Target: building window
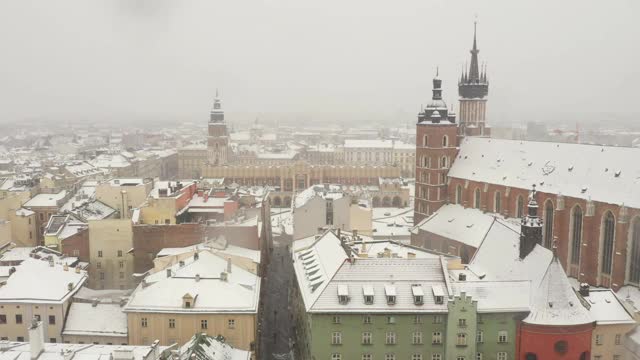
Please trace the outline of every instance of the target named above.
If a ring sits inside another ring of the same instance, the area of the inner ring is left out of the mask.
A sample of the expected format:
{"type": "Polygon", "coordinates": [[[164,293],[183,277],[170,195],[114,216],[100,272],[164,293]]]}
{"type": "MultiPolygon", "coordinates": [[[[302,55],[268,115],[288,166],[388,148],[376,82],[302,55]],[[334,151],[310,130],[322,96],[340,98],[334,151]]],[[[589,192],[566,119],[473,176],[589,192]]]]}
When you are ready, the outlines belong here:
{"type": "Polygon", "coordinates": [[[505,352],[498,352],[497,355],[497,360],[507,360],[507,353],[505,352]]]}
{"type": "Polygon", "coordinates": [[[413,354],[411,358],[411,360],[423,360],[423,358],[422,354],[413,354]]]}
{"type": "Polygon", "coordinates": [[[333,332],[331,338],[331,344],[334,345],[341,345],[342,343],[342,333],[340,332],[333,332]]]}
{"type": "Polygon", "coordinates": [[[551,200],[547,200],[545,203],[544,216],[544,246],[550,249],[552,245],[553,239],[553,229],[554,213],[554,209],[553,204],[551,200]]]}
{"type": "Polygon", "coordinates": [[[342,358],[341,354],[337,353],[333,353],[331,356],[331,360],[342,360],[342,358]]]}
{"type": "Polygon", "coordinates": [[[431,359],[434,360],[442,360],[442,355],[438,353],[433,353],[431,359]]]}
{"type": "Polygon", "coordinates": [[[616,334],[615,337],[615,345],[621,345],[621,334],[616,334]]]}
{"type": "Polygon", "coordinates": [[[483,353],[479,352],[477,352],[476,355],[475,359],[478,360],[483,360],[483,353]]]}
{"type": "Polygon", "coordinates": [[[465,327],[467,326],[466,319],[462,318],[458,319],[458,326],[461,327],[465,327]]]}
{"type": "Polygon", "coordinates": [[[372,334],[369,332],[363,332],[362,335],[362,344],[365,345],[371,345],[372,343],[372,334]]]}
{"type": "Polygon", "coordinates": [[[433,331],[432,338],[432,344],[441,344],[442,342],[442,333],[438,331],[434,332],[433,331]]]}
{"type": "Polygon", "coordinates": [[[122,279],[120,280],[124,279],[125,275],[124,277],[124,272],[119,272],[119,279],[122,279]]]}
{"type": "Polygon", "coordinates": [[[501,194],[500,192],[496,192],[494,198],[494,212],[498,214],[501,213],[502,209],[501,208],[501,194]]]}
{"type": "Polygon", "coordinates": [[[340,324],[341,322],[341,317],[339,316],[333,316],[332,319],[333,320],[333,324],[340,324]]]}
{"type": "Polygon", "coordinates": [[[100,280],[105,280],[105,274],[104,272],[100,272],[100,280]]]}
{"type": "Polygon", "coordinates": [[[443,322],[443,318],[442,315],[434,315],[433,319],[433,323],[436,324],[441,324],[443,322]]]}
{"type": "Polygon", "coordinates": [[[391,353],[387,353],[386,355],[385,353],[385,360],[396,360],[396,358],[395,354],[391,353]]]}
{"type": "Polygon", "coordinates": [[[146,318],[141,318],[141,327],[145,328],[148,327],[148,319],[146,318]]]}
{"type": "Polygon", "coordinates": [[[456,345],[459,346],[467,346],[467,338],[465,333],[459,333],[457,334],[457,338],[456,345]]]}
{"type": "Polygon", "coordinates": [[[423,333],[418,331],[417,332],[413,332],[412,337],[412,344],[422,344],[423,342],[423,333]]]}
{"type": "Polygon", "coordinates": [[[446,156],[443,156],[441,159],[440,163],[440,167],[444,169],[446,169],[448,166],[448,160],[446,156]]]}
{"type": "Polygon", "coordinates": [[[18,342],[24,342],[24,338],[25,337],[19,336],[16,338],[18,342]]]}
{"type": "Polygon", "coordinates": [[[369,315],[363,315],[362,319],[364,325],[365,324],[371,324],[372,322],[371,316],[369,315]]]}
{"type": "Polygon", "coordinates": [[[580,255],[582,239],[582,230],[583,218],[582,209],[576,205],[573,209],[570,226],[571,228],[571,256],[570,260],[572,265],[579,265],[580,259],[580,255]]]}
{"type": "Polygon", "coordinates": [[[101,257],[99,258],[103,257],[103,254],[102,250],[98,250],[98,257],[101,257]]]}
{"type": "Polygon", "coordinates": [[[445,135],[443,137],[442,143],[442,147],[444,148],[448,147],[448,137],[449,136],[445,135]]]}
{"type": "Polygon", "coordinates": [[[57,341],[57,339],[55,338],[50,338],[49,341],[51,343],[56,343],[57,341]]]}
{"type": "Polygon", "coordinates": [[[117,250],[117,257],[122,257],[123,255],[123,254],[122,250],[117,250]]]}
{"type": "Polygon", "coordinates": [[[373,358],[371,354],[362,354],[361,360],[373,360],[373,358]]]}
{"type": "Polygon", "coordinates": [[[516,205],[516,217],[518,218],[522,218],[524,215],[524,200],[522,196],[520,194],[517,198],[516,205]]]}
{"type": "Polygon", "coordinates": [[[603,335],[601,334],[597,334],[595,338],[595,341],[596,345],[603,345],[603,335]]]}
{"type": "Polygon", "coordinates": [[[122,268],[120,269],[124,268],[124,261],[119,261],[119,268],[122,268]]]}
{"type": "Polygon", "coordinates": [[[175,328],[175,319],[170,319],[169,318],[168,323],[169,328],[175,328]]]}
{"type": "Polygon", "coordinates": [[[477,330],[476,342],[479,343],[483,343],[484,341],[484,336],[483,331],[479,330],[478,332],[477,330]]]}
{"type": "Polygon", "coordinates": [[[396,320],[394,316],[387,316],[387,324],[395,324],[396,322],[396,320]]]}
{"type": "Polygon", "coordinates": [[[457,184],[456,189],[455,203],[461,205],[462,203],[462,186],[457,184]]]}
{"type": "Polygon", "coordinates": [[[458,356],[457,355],[456,360],[465,360],[465,356],[458,356]]]}
{"type": "Polygon", "coordinates": [[[428,147],[428,137],[429,136],[425,135],[423,137],[423,145],[424,147],[428,147]]]}
{"type": "Polygon", "coordinates": [[[7,320],[6,315],[2,314],[1,316],[0,314],[0,324],[6,324],[7,322],[7,320]]]}
{"type": "Polygon", "coordinates": [[[49,324],[51,325],[55,325],[56,323],[56,319],[55,315],[49,315],[48,320],[49,324]]]}
{"type": "Polygon", "coordinates": [[[231,329],[235,329],[235,319],[228,319],[228,328],[231,329]]]}
{"type": "Polygon", "coordinates": [[[208,320],[201,320],[201,329],[208,329],[208,320]]]}
{"type": "Polygon", "coordinates": [[[476,188],[474,192],[474,208],[479,209],[480,209],[481,205],[481,192],[479,188],[476,188]]]}
{"type": "Polygon", "coordinates": [[[631,235],[631,242],[630,267],[630,281],[634,283],[640,283],[640,217],[636,217],[633,221],[630,227],[631,235]]]}
{"type": "Polygon", "coordinates": [[[77,257],[81,254],[80,253],[78,249],[74,249],[72,252],[72,255],[76,257],[77,257]]]}
{"type": "Polygon", "coordinates": [[[16,314],[15,316],[15,320],[16,324],[21,324],[23,323],[23,319],[22,314],[16,314]]]}
{"type": "Polygon", "coordinates": [[[102,268],[101,263],[102,262],[96,262],[96,267],[97,269],[101,269],[102,268]]]}
{"type": "Polygon", "coordinates": [[[498,334],[498,342],[501,343],[507,343],[508,341],[508,335],[507,331],[499,331],[498,334]]]}
{"type": "Polygon", "coordinates": [[[422,316],[418,315],[415,315],[413,319],[413,323],[416,324],[422,324],[422,316]]]}
{"type": "Polygon", "coordinates": [[[604,216],[602,236],[602,246],[601,271],[603,274],[610,275],[612,270],[613,256],[613,250],[615,238],[615,220],[613,214],[609,210],[604,216]]]}
{"type": "Polygon", "coordinates": [[[385,343],[388,345],[395,345],[396,343],[396,333],[394,332],[386,332],[385,343]]]}

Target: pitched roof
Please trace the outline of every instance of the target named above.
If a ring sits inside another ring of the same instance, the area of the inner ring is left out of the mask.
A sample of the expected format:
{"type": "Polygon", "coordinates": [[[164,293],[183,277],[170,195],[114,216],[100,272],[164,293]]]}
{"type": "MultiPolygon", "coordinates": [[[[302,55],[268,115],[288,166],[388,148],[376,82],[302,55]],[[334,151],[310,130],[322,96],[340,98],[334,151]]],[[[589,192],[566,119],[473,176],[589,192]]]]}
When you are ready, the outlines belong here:
{"type": "Polygon", "coordinates": [[[466,137],[461,144],[459,153],[448,174],[451,177],[489,183],[524,189],[529,189],[535,182],[538,190],[542,192],[567,196],[613,204],[624,204],[629,207],[640,208],[640,192],[634,190],[640,188],[640,162],[629,160],[640,157],[640,149],[635,148],[529,141],[509,140],[475,137],[466,137]]]}
{"type": "Polygon", "coordinates": [[[127,337],[127,319],[125,314],[119,304],[103,303],[99,303],[95,306],[90,303],[74,302],[69,309],[64,328],[63,335],[79,335],[106,336],[127,337]]]}

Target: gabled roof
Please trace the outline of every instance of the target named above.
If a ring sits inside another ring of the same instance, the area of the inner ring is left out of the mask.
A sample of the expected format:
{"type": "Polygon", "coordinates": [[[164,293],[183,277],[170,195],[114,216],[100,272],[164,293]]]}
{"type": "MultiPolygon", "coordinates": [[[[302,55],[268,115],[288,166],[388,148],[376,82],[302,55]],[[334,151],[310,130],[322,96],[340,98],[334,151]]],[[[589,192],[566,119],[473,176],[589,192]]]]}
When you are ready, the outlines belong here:
{"type": "Polygon", "coordinates": [[[127,321],[126,316],[119,304],[105,303],[98,303],[95,307],[92,303],[74,302],[69,309],[64,328],[63,335],[83,335],[96,336],[123,337],[127,337],[127,321]]]}

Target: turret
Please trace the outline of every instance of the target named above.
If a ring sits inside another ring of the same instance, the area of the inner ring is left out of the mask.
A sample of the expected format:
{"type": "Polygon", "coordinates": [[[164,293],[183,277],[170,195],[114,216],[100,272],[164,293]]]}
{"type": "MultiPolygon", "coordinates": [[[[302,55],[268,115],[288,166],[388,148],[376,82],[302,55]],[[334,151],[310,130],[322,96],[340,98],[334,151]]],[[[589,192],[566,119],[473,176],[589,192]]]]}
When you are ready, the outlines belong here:
{"type": "Polygon", "coordinates": [[[542,244],[542,221],[538,215],[538,205],[536,199],[536,192],[534,184],[533,188],[529,196],[529,200],[527,208],[527,215],[522,218],[521,223],[520,246],[520,259],[524,259],[535,248],[536,244],[542,244]]]}

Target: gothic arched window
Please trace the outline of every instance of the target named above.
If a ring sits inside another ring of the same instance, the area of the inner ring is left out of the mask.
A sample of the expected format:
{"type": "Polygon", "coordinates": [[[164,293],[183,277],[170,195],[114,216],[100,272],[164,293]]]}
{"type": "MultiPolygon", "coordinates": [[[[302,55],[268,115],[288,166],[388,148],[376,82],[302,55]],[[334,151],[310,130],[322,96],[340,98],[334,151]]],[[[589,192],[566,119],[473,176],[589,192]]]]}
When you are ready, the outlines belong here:
{"type": "Polygon", "coordinates": [[[631,246],[629,278],[631,282],[636,283],[640,283],[640,217],[636,217],[633,221],[630,227],[631,234],[631,246]]]}
{"type": "Polygon", "coordinates": [[[446,156],[443,156],[441,159],[441,164],[440,164],[441,166],[439,167],[443,168],[447,168],[448,166],[448,160],[446,156]]]}
{"type": "Polygon", "coordinates": [[[603,217],[602,228],[602,240],[601,272],[604,274],[610,275],[612,271],[613,259],[613,252],[615,236],[615,219],[611,211],[607,211],[603,217]]]}
{"type": "Polygon", "coordinates": [[[476,188],[474,192],[474,208],[479,209],[480,209],[481,203],[481,194],[480,189],[476,188]]]}
{"type": "Polygon", "coordinates": [[[547,200],[545,203],[544,214],[544,241],[545,247],[550,248],[552,247],[553,239],[553,229],[554,213],[554,209],[553,204],[551,200],[547,200]]]}
{"type": "Polygon", "coordinates": [[[516,205],[516,217],[518,218],[522,218],[524,215],[524,200],[522,196],[520,194],[517,198],[516,205]]]}
{"type": "Polygon", "coordinates": [[[501,213],[501,193],[499,192],[495,192],[494,201],[494,212],[498,214],[501,213]]]}
{"type": "Polygon", "coordinates": [[[462,204],[462,187],[461,185],[457,185],[456,190],[456,204],[462,204]]]}
{"type": "Polygon", "coordinates": [[[424,147],[428,147],[428,136],[426,135],[424,135],[423,140],[423,145],[424,147]]]}
{"type": "Polygon", "coordinates": [[[570,224],[571,232],[570,236],[571,242],[571,255],[570,260],[572,265],[579,265],[581,251],[582,235],[583,215],[582,210],[580,206],[576,205],[573,209],[571,219],[571,226],[570,224]]]}
{"type": "Polygon", "coordinates": [[[443,137],[442,143],[442,147],[444,148],[448,147],[448,137],[449,136],[445,135],[443,137]]]}

